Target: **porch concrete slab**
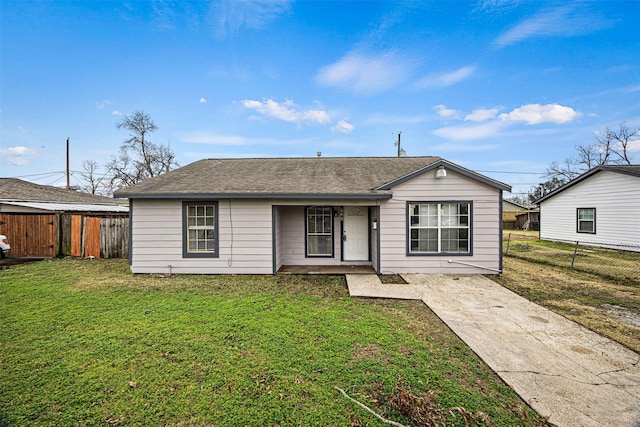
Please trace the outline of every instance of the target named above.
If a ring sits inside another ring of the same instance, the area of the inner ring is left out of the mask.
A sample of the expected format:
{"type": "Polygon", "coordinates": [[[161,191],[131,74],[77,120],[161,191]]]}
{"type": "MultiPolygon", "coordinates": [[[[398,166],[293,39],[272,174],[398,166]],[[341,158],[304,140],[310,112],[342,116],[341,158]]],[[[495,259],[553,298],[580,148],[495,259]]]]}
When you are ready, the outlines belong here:
{"type": "Polygon", "coordinates": [[[406,299],[421,300],[421,294],[415,287],[405,284],[382,284],[379,278],[376,274],[345,274],[347,285],[351,296],[366,297],[388,298],[397,299],[406,299]]]}
{"type": "Polygon", "coordinates": [[[422,300],[477,354],[534,409],[552,423],[561,427],[586,426],[640,426],[640,358],[638,354],[571,321],[525,299],[482,276],[456,276],[407,274],[402,276],[422,296],[422,300]]]}
{"type": "Polygon", "coordinates": [[[338,274],[375,274],[375,271],[371,265],[337,265],[333,266],[329,265],[319,265],[315,266],[303,265],[284,265],[278,270],[277,274],[303,274],[320,275],[325,274],[329,275],[338,274]]]}

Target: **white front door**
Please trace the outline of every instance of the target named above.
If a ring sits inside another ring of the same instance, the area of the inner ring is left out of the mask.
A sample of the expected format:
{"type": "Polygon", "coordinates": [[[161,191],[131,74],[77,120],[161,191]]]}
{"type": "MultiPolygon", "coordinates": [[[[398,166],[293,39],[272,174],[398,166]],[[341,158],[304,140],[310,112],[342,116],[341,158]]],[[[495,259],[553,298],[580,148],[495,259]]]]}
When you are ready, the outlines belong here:
{"type": "Polygon", "coordinates": [[[343,240],[343,259],[346,261],[367,261],[369,257],[368,215],[368,207],[344,207],[343,240]]]}

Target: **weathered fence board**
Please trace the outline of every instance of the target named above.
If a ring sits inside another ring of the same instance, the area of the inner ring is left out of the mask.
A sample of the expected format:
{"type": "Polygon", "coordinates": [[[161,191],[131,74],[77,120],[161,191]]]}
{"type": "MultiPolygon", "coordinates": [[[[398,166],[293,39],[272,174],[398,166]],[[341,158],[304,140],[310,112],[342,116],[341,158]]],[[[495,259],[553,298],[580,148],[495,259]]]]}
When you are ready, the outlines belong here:
{"type": "Polygon", "coordinates": [[[15,257],[35,256],[40,257],[68,256],[83,257],[128,258],[129,228],[129,219],[125,216],[102,217],[82,214],[28,214],[2,213],[0,217],[0,234],[6,235],[11,246],[10,256],[15,257]]]}
{"type": "Polygon", "coordinates": [[[125,217],[115,217],[111,218],[100,218],[100,245],[101,253],[104,258],[128,258],[129,224],[129,219],[125,217]]]}

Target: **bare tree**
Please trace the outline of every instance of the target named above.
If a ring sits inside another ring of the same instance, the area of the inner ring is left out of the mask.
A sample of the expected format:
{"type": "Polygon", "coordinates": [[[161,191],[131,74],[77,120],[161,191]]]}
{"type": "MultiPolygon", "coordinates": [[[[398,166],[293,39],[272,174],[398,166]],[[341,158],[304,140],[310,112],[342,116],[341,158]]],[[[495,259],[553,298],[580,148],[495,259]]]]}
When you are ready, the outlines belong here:
{"type": "Polygon", "coordinates": [[[81,173],[82,178],[85,183],[82,188],[82,191],[92,194],[97,194],[101,195],[107,192],[105,188],[105,180],[104,176],[99,176],[99,165],[96,161],[92,160],[86,160],[82,162],[83,171],[81,173]]]}
{"type": "Polygon", "coordinates": [[[629,128],[625,122],[621,122],[618,130],[613,130],[607,127],[604,131],[595,135],[593,143],[586,145],[579,145],[575,147],[578,155],[574,158],[566,158],[563,163],[553,162],[546,168],[546,178],[555,178],[566,181],[571,180],[583,173],[595,167],[605,165],[631,165],[631,158],[629,152],[631,143],[636,140],[636,136],[640,136],[640,128],[629,128]]]}
{"type": "Polygon", "coordinates": [[[629,155],[630,148],[630,144],[640,133],[640,128],[629,128],[625,122],[619,123],[619,128],[617,131],[606,128],[602,133],[595,136],[595,141],[599,148],[606,151],[608,155],[613,155],[611,162],[605,164],[616,164],[631,165],[631,159],[629,155]]]}
{"type": "Polygon", "coordinates": [[[564,179],[556,177],[554,177],[549,180],[539,184],[535,187],[531,187],[528,197],[530,203],[533,203],[537,200],[545,196],[563,185],[568,181],[564,179]]]}
{"type": "Polygon", "coordinates": [[[573,179],[581,174],[582,172],[580,168],[576,169],[577,162],[574,159],[566,158],[562,164],[556,161],[553,162],[547,167],[545,176],[549,178],[554,178],[558,180],[564,181],[568,181],[573,179]]]}
{"type": "Polygon", "coordinates": [[[159,145],[152,143],[147,136],[158,128],[149,115],[141,111],[137,111],[129,116],[124,116],[122,120],[115,125],[119,129],[129,130],[129,138],[124,141],[120,148],[120,152],[117,157],[113,157],[106,167],[111,187],[114,191],[119,189],[165,173],[178,165],[175,159],[175,155],[169,146],[159,145]]]}

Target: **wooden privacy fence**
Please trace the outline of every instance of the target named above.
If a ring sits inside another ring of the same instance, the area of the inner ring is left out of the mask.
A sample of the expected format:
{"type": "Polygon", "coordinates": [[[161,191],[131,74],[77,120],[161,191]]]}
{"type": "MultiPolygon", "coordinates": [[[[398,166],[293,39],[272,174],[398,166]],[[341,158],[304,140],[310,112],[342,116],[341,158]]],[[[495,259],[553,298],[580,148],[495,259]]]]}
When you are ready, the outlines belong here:
{"type": "Polygon", "coordinates": [[[64,256],[106,258],[128,258],[129,222],[128,217],[98,217],[78,215],[68,215],[61,215],[60,232],[60,250],[58,255],[64,256]]]}
{"type": "Polygon", "coordinates": [[[129,224],[129,216],[99,216],[80,214],[64,214],[0,214],[0,234],[6,235],[11,246],[11,257],[18,257],[32,256],[37,257],[69,256],[80,257],[109,258],[128,258],[129,224]]]}

